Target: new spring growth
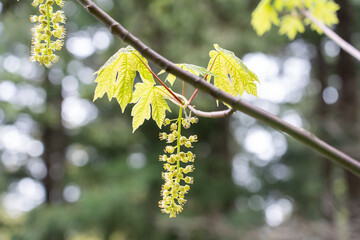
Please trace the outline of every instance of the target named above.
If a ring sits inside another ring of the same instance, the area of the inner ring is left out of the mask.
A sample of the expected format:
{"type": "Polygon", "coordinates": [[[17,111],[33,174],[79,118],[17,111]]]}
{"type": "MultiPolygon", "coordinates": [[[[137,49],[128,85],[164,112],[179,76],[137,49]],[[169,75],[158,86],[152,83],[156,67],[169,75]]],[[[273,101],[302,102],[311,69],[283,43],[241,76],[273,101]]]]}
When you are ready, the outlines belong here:
{"type": "Polygon", "coordinates": [[[181,135],[181,127],[188,128],[194,123],[198,122],[198,118],[194,117],[187,119],[182,119],[182,108],[180,108],[179,114],[179,118],[174,120],[166,119],[165,118],[164,125],[170,125],[170,133],[161,132],[159,135],[160,140],[165,140],[170,144],[166,146],[164,150],[166,154],[160,155],[159,160],[165,164],[163,165],[165,172],[161,173],[165,182],[162,187],[161,194],[163,199],[159,201],[159,206],[163,213],[169,214],[169,217],[176,217],[176,215],[182,211],[183,207],[186,202],[185,195],[189,190],[190,186],[193,182],[193,178],[185,175],[194,171],[194,166],[190,163],[194,163],[195,155],[190,151],[185,152],[181,151],[180,147],[193,148],[192,143],[197,142],[197,136],[194,135],[187,137],[181,135]],[[176,140],[176,146],[170,145],[176,140]]]}
{"type": "Polygon", "coordinates": [[[59,10],[54,13],[53,8],[54,3],[55,3],[62,8],[64,4],[64,0],[33,0],[32,5],[39,8],[40,15],[34,15],[30,16],[30,21],[35,23],[35,25],[32,29],[32,42],[31,55],[30,60],[33,62],[38,62],[45,65],[47,68],[51,67],[53,63],[57,62],[58,56],[53,52],[56,50],[60,50],[63,45],[63,40],[65,36],[65,31],[64,24],[66,19],[63,11],[59,10]]]}

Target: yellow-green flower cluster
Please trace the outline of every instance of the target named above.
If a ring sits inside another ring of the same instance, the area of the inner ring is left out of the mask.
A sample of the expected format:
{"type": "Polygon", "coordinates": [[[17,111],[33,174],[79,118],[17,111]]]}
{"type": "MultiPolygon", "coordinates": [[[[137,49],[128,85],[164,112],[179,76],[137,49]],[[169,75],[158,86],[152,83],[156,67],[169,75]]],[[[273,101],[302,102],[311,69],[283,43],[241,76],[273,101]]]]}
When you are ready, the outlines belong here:
{"type": "Polygon", "coordinates": [[[194,135],[187,137],[181,135],[181,124],[185,128],[190,128],[191,123],[195,123],[199,120],[196,118],[182,119],[180,110],[179,119],[174,120],[166,119],[164,125],[170,124],[170,134],[163,132],[159,134],[160,140],[165,140],[169,144],[164,150],[166,154],[160,155],[159,160],[164,163],[164,170],[167,171],[162,173],[162,176],[165,182],[162,187],[161,194],[163,199],[159,202],[159,206],[162,210],[162,212],[169,214],[170,217],[176,217],[176,214],[181,212],[186,201],[184,195],[188,192],[190,188],[189,184],[193,184],[193,178],[185,175],[194,171],[193,163],[196,155],[190,151],[184,152],[180,150],[181,146],[188,148],[193,148],[192,144],[197,141],[197,136],[194,135]],[[169,145],[176,141],[176,146],[169,145]],[[175,120],[177,122],[170,123],[175,120]]]}
{"type": "Polygon", "coordinates": [[[33,0],[32,5],[39,8],[40,15],[34,15],[30,16],[30,21],[36,23],[32,30],[32,43],[31,56],[30,60],[34,62],[38,62],[45,65],[47,67],[49,67],[58,60],[58,56],[53,52],[56,50],[60,50],[63,45],[63,40],[65,36],[65,29],[64,24],[66,19],[63,11],[59,10],[54,13],[53,8],[54,3],[55,3],[62,8],[64,4],[64,0],[33,0]]]}

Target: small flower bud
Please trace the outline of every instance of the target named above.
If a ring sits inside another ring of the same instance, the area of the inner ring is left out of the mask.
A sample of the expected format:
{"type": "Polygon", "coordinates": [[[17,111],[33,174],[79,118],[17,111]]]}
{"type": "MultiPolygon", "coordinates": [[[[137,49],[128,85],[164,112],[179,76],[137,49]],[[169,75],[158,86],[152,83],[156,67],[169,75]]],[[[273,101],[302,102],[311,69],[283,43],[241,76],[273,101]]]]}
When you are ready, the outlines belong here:
{"type": "Polygon", "coordinates": [[[171,119],[165,118],[163,125],[165,126],[169,125],[171,121],[169,120],[171,119]]]}
{"type": "Polygon", "coordinates": [[[186,177],[185,177],[184,181],[188,184],[192,184],[193,182],[193,178],[188,176],[186,177]]]}
{"type": "Polygon", "coordinates": [[[164,154],[165,155],[160,155],[159,157],[159,161],[167,161],[167,159],[168,159],[166,155],[164,154]]]}
{"type": "Polygon", "coordinates": [[[35,15],[31,15],[30,17],[30,21],[33,22],[37,22],[39,18],[37,18],[39,17],[35,15]]]}
{"type": "Polygon", "coordinates": [[[167,163],[163,165],[164,170],[168,170],[169,169],[171,165],[167,163]]]}
{"type": "Polygon", "coordinates": [[[179,198],[178,201],[180,205],[184,205],[185,204],[187,200],[186,200],[183,198],[179,198]]]}
{"type": "Polygon", "coordinates": [[[56,4],[62,8],[64,5],[64,0],[55,0],[56,4]]]}
{"type": "Polygon", "coordinates": [[[165,132],[161,132],[160,134],[159,132],[159,136],[160,140],[163,140],[167,138],[167,134],[165,132]]]}
{"type": "Polygon", "coordinates": [[[171,157],[167,159],[167,162],[171,163],[169,164],[174,164],[176,160],[175,159],[175,155],[173,154],[169,156],[171,157]]]}
{"type": "Polygon", "coordinates": [[[192,165],[187,165],[184,170],[185,175],[186,174],[190,172],[193,172],[194,168],[194,166],[192,165]]]}
{"type": "Polygon", "coordinates": [[[180,145],[184,145],[187,141],[187,138],[183,136],[181,136],[180,139],[180,145]]]}
{"type": "Polygon", "coordinates": [[[173,172],[176,168],[176,166],[174,165],[170,165],[168,169],[169,172],[173,172]]]}
{"type": "Polygon", "coordinates": [[[167,143],[171,143],[176,140],[176,136],[173,135],[175,134],[169,134],[167,138],[167,143]]]}
{"type": "Polygon", "coordinates": [[[193,135],[189,137],[189,141],[192,142],[197,142],[197,135],[193,135]]]}
{"type": "Polygon", "coordinates": [[[172,123],[170,126],[170,130],[173,131],[177,130],[177,127],[176,123],[172,123]]]}
{"type": "Polygon", "coordinates": [[[189,121],[188,121],[182,126],[186,129],[190,128],[191,125],[189,121]]]}
{"type": "Polygon", "coordinates": [[[192,147],[192,145],[190,141],[188,141],[185,143],[185,147],[190,148],[192,147]]]}
{"type": "Polygon", "coordinates": [[[198,118],[196,117],[192,117],[191,116],[190,121],[192,124],[197,123],[198,123],[198,118]]]}
{"type": "Polygon", "coordinates": [[[170,153],[170,154],[174,152],[175,148],[176,147],[170,146],[166,146],[165,151],[165,152],[170,153]]]}

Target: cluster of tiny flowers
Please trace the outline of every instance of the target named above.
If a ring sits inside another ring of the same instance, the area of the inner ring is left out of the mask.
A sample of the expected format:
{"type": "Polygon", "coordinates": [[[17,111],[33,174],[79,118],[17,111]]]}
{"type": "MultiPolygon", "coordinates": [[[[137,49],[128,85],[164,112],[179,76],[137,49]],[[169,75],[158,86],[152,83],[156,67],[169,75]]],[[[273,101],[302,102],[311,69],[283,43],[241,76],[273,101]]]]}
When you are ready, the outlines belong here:
{"type": "MultiPolygon", "coordinates": [[[[170,134],[163,132],[159,134],[160,140],[166,140],[166,142],[170,144],[176,141],[178,146],[167,145],[164,150],[166,154],[160,155],[159,160],[165,164],[163,165],[165,172],[161,173],[165,182],[162,187],[161,194],[163,199],[158,203],[163,213],[169,214],[170,218],[181,212],[186,201],[184,195],[188,192],[190,188],[189,184],[193,184],[193,178],[185,175],[194,171],[193,161],[194,163],[195,155],[191,151],[183,152],[176,148],[183,146],[187,148],[193,148],[192,143],[197,142],[197,136],[193,135],[189,137],[181,136],[178,131],[178,127],[177,123],[171,123],[171,119],[165,119],[164,125],[170,125],[170,134]],[[182,167],[181,165],[187,165],[182,167]]],[[[183,127],[190,127],[189,123],[195,123],[199,120],[196,117],[182,122],[183,127]]]]}
{"type": "Polygon", "coordinates": [[[54,50],[60,50],[63,45],[63,40],[65,36],[65,29],[63,25],[66,19],[63,11],[61,10],[54,12],[52,5],[55,3],[62,8],[64,4],[64,0],[33,0],[32,5],[39,8],[40,16],[34,15],[30,16],[30,21],[36,23],[32,30],[32,43],[31,56],[30,60],[34,62],[38,62],[45,65],[47,67],[49,67],[58,60],[58,56],[54,54],[54,50]]]}

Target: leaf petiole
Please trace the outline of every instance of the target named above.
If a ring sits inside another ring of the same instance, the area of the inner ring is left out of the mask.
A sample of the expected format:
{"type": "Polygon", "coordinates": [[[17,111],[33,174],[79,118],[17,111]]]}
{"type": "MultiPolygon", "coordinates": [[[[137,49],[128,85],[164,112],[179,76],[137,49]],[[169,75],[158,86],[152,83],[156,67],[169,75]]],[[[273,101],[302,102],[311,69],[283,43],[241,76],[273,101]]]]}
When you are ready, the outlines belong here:
{"type": "Polygon", "coordinates": [[[136,53],[132,53],[136,56],[137,56],[144,65],[157,80],[177,101],[181,104],[183,104],[182,100],[176,96],[176,94],[162,82],[162,81],[151,69],[136,53]]]}
{"type": "MultiPolygon", "coordinates": [[[[200,90],[197,88],[194,92],[189,101],[189,105],[190,104],[198,92],[200,90]]],[[[216,59],[219,54],[215,57],[215,58],[213,62],[208,70],[210,72],[214,64],[216,59]]],[[[208,73],[204,76],[203,80],[206,80],[209,74],[208,73]]]]}

